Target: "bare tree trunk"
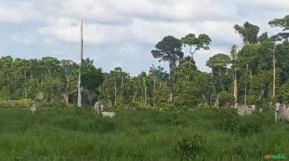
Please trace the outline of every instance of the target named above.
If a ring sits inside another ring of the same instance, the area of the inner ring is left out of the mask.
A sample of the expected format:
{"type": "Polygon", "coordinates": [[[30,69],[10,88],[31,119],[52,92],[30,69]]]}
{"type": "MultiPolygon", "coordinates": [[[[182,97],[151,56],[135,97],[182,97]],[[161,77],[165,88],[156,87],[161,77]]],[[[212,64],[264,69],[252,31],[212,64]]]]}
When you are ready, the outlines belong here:
{"type": "Polygon", "coordinates": [[[245,86],[245,92],[244,101],[244,105],[247,105],[247,86],[245,86]]]}
{"type": "Polygon", "coordinates": [[[136,97],[138,93],[138,91],[136,91],[133,97],[132,102],[134,102],[136,97]]]}
{"type": "Polygon", "coordinates": [[[27,86],[26,88],[25,86],[25,98],[27,101],[28,97],[27,86]]]}
{"type": "Polygon", "coordinates": [[[156,93],[155,89],[156,81],[154,76],[153,87],[153,94],[154,92],[153,101],[153,106],[155,109],[156,99],[156,93]]]}
{"type": "Polygon", "coordinates": [[[144,92],[144,102],[146,108],[147,105],[147,91],[145,78],[143,78],[144,92]]]}
{"type": "Polygon", "coordinates": [[[69,98],[68,93],[63,93],[62,96],[64,100],[66,105],[69,105],[69,98]]]}
{"type": "Polygon", "coordinates": [[[202,96],[204,103],[206,103],[206,98],[204,94],[202,96]]]}
{"type": "Polygon", "coordinates": [[[238,91],[237,88],[238,90],[237,83],[237,73],[236,69],[237,71],[236,66],[235,64],[234,71],[234,91],[235,105],[238,101],[238,91]]]}
{"type": "Polygon", "coordinates": [[[172,103],[173,101],[174,86],[174,64],[171,60],[169,63],[170,63],[169,66],[170,70],[169,68],[170,72],[169,77],[169,86],[170,90],[169,88],[170,92],[169,97],[169,102],[172,103]]]}
{"type": "Polygon", "coordinates": [[[111,99],[110,98],[109,91],[108,93],[107,87],[105,90],[107,94],[107,100],[111,99]]]}
{"type": "Polygon", "coordinates": [[[275,93],[276,85],[276,67],[275,52],[276,46],[275,44],[273,51],[273,86],[272,97],[272,101],[275,97],[275,93]]]}
{"type": "MultiPolygon", "coordinates": [[[[245,91],[244,104],[247,105],[247,83],[246,81],[245,87],[245,91]]],[[[248,71],[249,73],[249,68],[248,64],[246,65],[247,71],[247,75],[249,74],[248,71]]],[[[247,79],[248,77],[245,78],[247,79]]]]}
{"type": "Polygon", "coordinates": [[[121,87],[123,88],[124,81],[123,76],[122,74],[121,79],[121,87]]]}
{"type": "Polygon", "coordinates": [[[115,95],[114,100],[114,107],[116,105],[117,101],[117,92],[116,81],[114,77],[114,97],[115,95]]]}
{"type": "Polygon", "coordinates": [[[82,103],[81,102],[82,99],[81,94],[81,71],[83,56],[83,20],[81,19],[80,34],[81,44],[80,48],[81,46],[80,56],[79,71],[78,86],[78,107],[81,107],[82,103]]]}
{"type": "Polygon", "coordinates": [[[218,108],[219,106],[219,95],[216,99],[215,106],[216,107],[218,108]]]}

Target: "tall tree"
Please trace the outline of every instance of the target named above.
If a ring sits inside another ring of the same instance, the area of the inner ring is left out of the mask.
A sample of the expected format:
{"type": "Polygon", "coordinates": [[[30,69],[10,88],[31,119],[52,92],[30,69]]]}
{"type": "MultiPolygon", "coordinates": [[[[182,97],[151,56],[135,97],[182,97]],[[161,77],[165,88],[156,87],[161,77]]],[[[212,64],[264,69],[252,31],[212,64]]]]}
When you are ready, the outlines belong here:
{"type": "Polygon", "coordinates": [[[289,34],[289,15],[286,16],[282,18],[276,19],[275,19],[269,22],[269,25],[272,27],[278,27],[282,28],[282,31],[276,35],[272,37],[278,40],[286,39],[288,42],[289,34]]]}
{"type": "Polygon", "coordinates": [[[171,102],[173,101],[173,97],[174,89],[173,90],[174,82],[174,70],[176,66],[176,62],[183,58],[182,45],[181,41],[176,38],[172,36],[166,36],[159,42],[155,45],[156,50],[152,50],[151,52],[154,58],[161,59],[158,61],[165,61],[169,62],[169,71],[170,69],[169,82],[170,94],[169,101],[171,102]]]}
{"type": "Polygon", "coordinates": [[[77,102],[78,107],[81,107],[82,102],[81,104],[82,99],[81,94],[82,87],[81,86],[82,82],[81,84],[81,70],[82,66],[83,54],[83,19],[81,19],[80,30],[80,55],[79,70],[78,86],[78,102],[77,100],[78,104],[77,102]]]}
{"type": "Polygon", "coordinates": [[[78,66],[76,63],[71,60],[63,60],[60,62],[61,70],[61,74],[66,85],[65,86],[65,90],[62,95],[62,96],[64,100],[66,105],[70,104],[69,103],[69,95],[76,93],[77,80],[78,66]]]}
{"type": "Polygon", "coordinates": [[[189,52],[191,56],[190,57],[193,64],[195,67],[195,62],[193,56],[196,52],[197,51],[202,49],[207,50],[209,50],[209,45],[211,42],[211,40],[209,36],[205,34],[201,34],[198,36],[192,33],[190,33],[185,36],[186,37],[181,38],[182,45],[183,44],[189,46],[189,52]]]}
{"type": "MultiPolygon", "coordinates": [[[[99,88],[103,82],[103,77],[102,70],[99,68],[98,70],[93,64],[93,60],[87,59],[83,61],[82,71],[81,82],[81,87],[83,87],[83,94],[87,100],[88,104],[93,104],[93,101],[97,100],[99,98],[98,96],[99,92],[99,88]]],[[[85,100],[84,98],[83,100],[85,100]]]]}
{"type": "Polygon", "coordinates": [[[237,68],[236,63],[238,55],[237,46],[235,45],[233,45],[231,49],[231,52],[230,53],[233,60],[232,63],[233,66],[232,66],[234,69],[234,88],[233,86],[234,90],[233,93],[235,100],[235,106],[238,100],[238,94],[237,90],[238,92],[237,81],[237,68]]]}
{"type": "Polygon", "coordinates": [[[216,91],[217,93],[222,91],[223,90],[228,90],[229,88],[230,87],[227,85],[231,83],[227,80],[229,79],[227,75],[228,72],[226,71],[228,70],[227,66],[231,63],[231,59],[230,56],[222,53],[219,53],[209,58],[206,65],[211,68],[212,68],[212,74],[215,79],[215,85],[216,91]]]}
{"type": "Polygon", "coordinates": [[[242,25],[244,26],[236,25],[238,24],[234,25],[234,27],[235,31],[239,33],[243,39],[243,42],[246,44],[253,44],[258,42],[258,35],[260,28],[256,25],[252,24],[248,22],[246,22],[242,25]]]}

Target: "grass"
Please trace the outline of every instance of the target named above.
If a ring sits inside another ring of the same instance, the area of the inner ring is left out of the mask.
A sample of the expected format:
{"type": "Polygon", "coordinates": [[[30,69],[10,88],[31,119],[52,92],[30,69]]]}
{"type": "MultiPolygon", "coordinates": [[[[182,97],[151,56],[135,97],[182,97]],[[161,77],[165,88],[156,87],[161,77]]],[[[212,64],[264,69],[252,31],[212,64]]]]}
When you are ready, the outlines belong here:
{"type": "Polygon", "coordinates": [[[273,112],[269,111],[259,114],[255,114],[251,116],[241,117],[237,116],[235,112],[228,110],[194,110],[190,112],[178,111],[168,111],[164,112],[152,111],[118,111],[116,118],[103,118],[96,116],[91,110],[55,109],[48,109],[37,115],[30,114],[29,110],[13,108],[0,108],[0,160],[11,161],[105,161],[166,161],[195,160],[200,161],[204,160],[225,161],[252,161],[263,160],[265,152],[269,154],[289,153],[289,125],[285,123],[274,123],[273,112]]]}

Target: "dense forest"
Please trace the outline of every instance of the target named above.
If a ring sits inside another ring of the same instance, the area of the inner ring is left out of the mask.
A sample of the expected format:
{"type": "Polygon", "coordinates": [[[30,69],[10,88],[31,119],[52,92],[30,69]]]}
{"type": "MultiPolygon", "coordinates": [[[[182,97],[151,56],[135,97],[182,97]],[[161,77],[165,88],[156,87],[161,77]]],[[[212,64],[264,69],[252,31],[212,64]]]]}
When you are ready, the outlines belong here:
{"type": "Polygon", "coordinates": [[[236,24],[233,28],[243,41],[243,47],[238,47],[232,42],[231,53],[218,53],[207,60],[207,66],[213,69],[211,73],[202,72],[196,67],[194,59],[194,54],[201,54],[202,50],[210,50],[210,43],[213,41],[208,34],[197,34],[189,33],[180,38],[168,35],[155,44],[157,45],[147,53],[152,55],[152,59],[156,59],[169,63],[169,72],[166,72],[162,66],[153,66],[148,68],[149,72],[143,72],[136,76],[131,76],[126,72],[122,68],[118,67],[107,73],[103,72],[101,68],[95,67],[92,60],[88,58],[84,59],[80,69],[78,64],[71,60],[61,60],[51,57],[45,57],[41,59],[31,59],[13,58],[10,56],[1,57],[0,62],[0,96],[2,104],[18,104],[25,105],[37,100],[49,104],[58,104],[75,105],[77,102],[77,87],[79,70],[81,70],[82,103],[85,105],[92,105],[97,100],[103,100],[107,106],[119,108],[139,107],[154,108],[167,108],[172,107],[185,108],[189,108],[197,106],[228,106],[232,105],[236,102],[243,104],[255,104],[259,107],[276,101],[285,102],[289,99],[289,73],[287,72],[289,68],[289,44],[288,40],[289,34],[289,15],[282,18],[279,18],[269,21],[268,25],[280,30],[276,33],[269,36],[267,32],[260,33],[260,29],[257,25],[246,22],[243,24],[236,24]],[[184,53],[184,49],[189,49],[189,55],[184,53]]]}

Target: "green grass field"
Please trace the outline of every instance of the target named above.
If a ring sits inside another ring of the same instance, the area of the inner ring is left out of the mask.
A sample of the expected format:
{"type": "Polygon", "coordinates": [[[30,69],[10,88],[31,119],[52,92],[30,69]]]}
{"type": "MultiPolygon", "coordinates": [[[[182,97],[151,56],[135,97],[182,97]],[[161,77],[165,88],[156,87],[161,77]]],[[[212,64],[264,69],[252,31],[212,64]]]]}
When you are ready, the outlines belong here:
{"type": "Polygon", "coordinates": [[[195,110],[190,112],[180,111],[168,111],[164,112],[152,111],[118,111],[116,118],[102,118],[97,116],[90,110],[60,109],[47,109],[37,115],[33,115],[27,109],[5,108],[0,108],[0,160],[3,161],[167,161],[190,160],[203,161],[201,160],[216,161],[252,161],[263,160],[264,153],[273,154],[285,153],[289,154],[289,124],[283,123],[274,123],[273,111],[268,111],[261,114],[255,114],[251,116],[239,117],[233,112],[229,110],[195,110]]]}

